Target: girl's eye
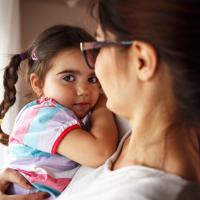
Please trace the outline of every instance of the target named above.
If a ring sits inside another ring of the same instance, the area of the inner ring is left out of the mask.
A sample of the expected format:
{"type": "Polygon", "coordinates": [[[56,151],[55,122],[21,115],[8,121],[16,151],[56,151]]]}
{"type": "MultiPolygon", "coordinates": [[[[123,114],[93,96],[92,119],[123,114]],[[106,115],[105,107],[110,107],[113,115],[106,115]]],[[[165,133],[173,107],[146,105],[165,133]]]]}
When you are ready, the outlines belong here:
{"type": "Polygon", "coordinates": [[[70,82],[76,81],[75,80],[75,76],[73,75],[65,75],[63,78],[63,80],[70,82]]]}
{"type": "Polygon", "coordinates": [[[88,78],[88,82],[93,83],[97,83],[98,81],[97,77],[95,76],[91,76],[93,77],[88,78]]]}

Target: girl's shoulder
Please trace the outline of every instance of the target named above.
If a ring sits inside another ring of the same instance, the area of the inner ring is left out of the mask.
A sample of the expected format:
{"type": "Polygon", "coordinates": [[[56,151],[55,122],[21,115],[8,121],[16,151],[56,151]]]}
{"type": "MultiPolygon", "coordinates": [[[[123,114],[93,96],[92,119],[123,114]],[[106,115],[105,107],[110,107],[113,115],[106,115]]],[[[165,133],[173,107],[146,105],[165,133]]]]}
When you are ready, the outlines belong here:
{"type": "Polygon", "coordinates": [[[28,118],[32,118],[32,119],[36,117],[48,119],[53,117],[51,116],[56,116],[60,119],[59,120],[63,119],[63,120],[67,118],[74,119],[78,121],[75,114],[69,109],[63,106],[51,98],[39,98],[41,99],[34,100],[28,103],[22,108],[18,114],[15,122],[17,122],[28,118]]]}

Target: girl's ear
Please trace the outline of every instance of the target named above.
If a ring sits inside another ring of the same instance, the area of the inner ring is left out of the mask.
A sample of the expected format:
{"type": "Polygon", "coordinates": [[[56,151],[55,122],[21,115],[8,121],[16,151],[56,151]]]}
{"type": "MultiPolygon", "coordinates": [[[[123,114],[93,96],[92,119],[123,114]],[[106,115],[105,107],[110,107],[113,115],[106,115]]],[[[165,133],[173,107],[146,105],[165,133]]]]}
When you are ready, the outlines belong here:
{"type": "Polygon", "coordinates": [[[33,72],[30,76],[30,80],[31,86],[33,90],[38,97],[42,97],[43,93],[43,84],[41,80],[39,79],[38,75],[37,75],[34,73],[33,72]]]}
{"type": "Polygon", "coordinates": [[[158,60],[156,51],[153,46],[147,43],[139,41],[134,41],[133,45],[132,46],[132,54],[133,52],[135,70],[139,79],[140,80],[144,82],[149,80],[154,76],[157,69],[157,66],[158,60]]]}

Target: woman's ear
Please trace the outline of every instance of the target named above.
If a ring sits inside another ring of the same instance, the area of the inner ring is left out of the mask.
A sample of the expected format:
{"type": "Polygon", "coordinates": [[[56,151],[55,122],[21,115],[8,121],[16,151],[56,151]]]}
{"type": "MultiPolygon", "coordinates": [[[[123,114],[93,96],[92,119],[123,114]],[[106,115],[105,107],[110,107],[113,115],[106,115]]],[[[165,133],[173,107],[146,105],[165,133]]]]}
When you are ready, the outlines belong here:
{"type": "Polygon", "coordinates": [[[33,72],[30,76],[30,80],[31,86],[33,90],[38,97],[42,97],[43,93],[43,84],[41,80],[39,79],[38,75],[37,75],[34,73],[33,72]]]}
{"type": "Polygon", "coordinates": [[[156,50],[153,47],[153,46],[147,43],[139,41],[134,41],[133,45],[132,46],[132,52],[134,56],[134,64],[137,75],[140,80],[144,82],[149,80],[154,76],[157,69],[157,65],[158,61],[156,50]]]}

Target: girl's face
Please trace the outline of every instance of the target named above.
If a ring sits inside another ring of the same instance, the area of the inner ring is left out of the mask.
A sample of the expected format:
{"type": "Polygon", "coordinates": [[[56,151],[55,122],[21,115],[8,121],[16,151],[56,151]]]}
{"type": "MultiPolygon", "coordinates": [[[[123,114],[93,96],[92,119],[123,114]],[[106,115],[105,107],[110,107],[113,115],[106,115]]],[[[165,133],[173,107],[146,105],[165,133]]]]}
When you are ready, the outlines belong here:
{"type": "Polygon", "coordinates": [[[49,97],[55,99],[59,103],[64,106],[74,111],[78,118],[82,118],[93,108],[97,101],[99,97],[100,91],[100,86],[98,81],[95,75],[93,70],[88,68],[84,61],[80,50],[76,49],[64,50],[60,52],[52,58],[50,62],[51,68],[46,75],[43,86],[43,97],[49,97]]]}
{"type": "MultiPolygon", "coordinates": [[[[128,50],[122,47],[118,46],[110,46],[106,47],[103,47],[100,51],[97,57],[95,65],[95,72],[107,97],[107,107],[111,110],[117,114],[127,117],[131,116],[131,110],[130,106],[133,105],[133,100],[132,98],[134,94],[134,90],[133,86],[136,79],[133,70],[135,69],[129,67],[128,59],[129,53],[128,55],[128,50]]],[[[99,41],[112,40],[116,41],[112,34],[107,34],[106,39],[100,27],[98,26],[96,39],[99,41]]]]}

